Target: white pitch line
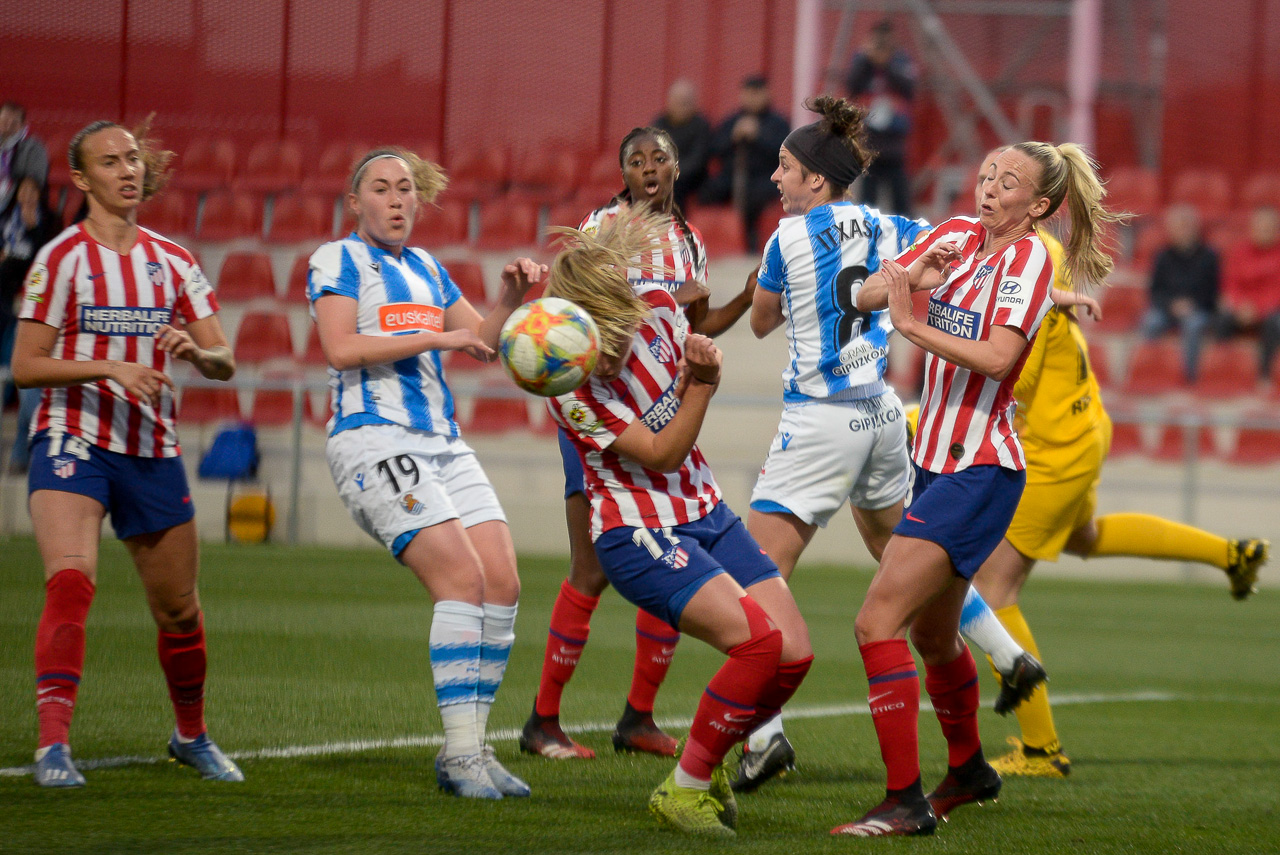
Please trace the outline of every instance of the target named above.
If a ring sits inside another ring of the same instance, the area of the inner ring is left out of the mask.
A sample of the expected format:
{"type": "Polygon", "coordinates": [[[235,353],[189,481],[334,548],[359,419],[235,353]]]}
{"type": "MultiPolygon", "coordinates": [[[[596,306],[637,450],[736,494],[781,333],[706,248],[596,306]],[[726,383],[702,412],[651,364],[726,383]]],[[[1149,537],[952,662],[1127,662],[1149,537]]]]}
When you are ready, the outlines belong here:
{"type": "MultiPolygon", "coordinates": [[[[437,747],[443,744],[443,734],[430,734],[386,739],[345,741],[311,745],[278,747],[227,753],[234,760],[255,760],[355,754],[391,748],[424,748],[437,747]]],[[[1166,702],[1191,699],[1187,696],[1157,691],[1141,691],[1132,693],[1112,694],[1099,693],[1056,695],[1053,700],[1053,706],[1118,703],[1166,702]]],[[[863,715],[869,714],[868,706],[864,703],[792,708],[786,709],[786,718],[791,720],[863,715]]],[[[162,763],[168,759],[162,756],[140,756],[136,755],[74,761],[77,769],[90,770],[162,763]]],[[[617,722],[611,720],[563,726],[566,733],[594,733],[611,731],[617,722]]],[[[494,742],[515,741],[520,733],[519,729],[506,729],[490,732],[488,740],[494,742]]],[[[658,719],[658,725],[670,729],[683,729],[691,725],[691,717],[658,719]]],[[[0,777],[18,777],[32,774],[34,765],[0,768],[0,777]]],[[[922,699],[922,710],[931,709],[927,699],[922,699]]]]}

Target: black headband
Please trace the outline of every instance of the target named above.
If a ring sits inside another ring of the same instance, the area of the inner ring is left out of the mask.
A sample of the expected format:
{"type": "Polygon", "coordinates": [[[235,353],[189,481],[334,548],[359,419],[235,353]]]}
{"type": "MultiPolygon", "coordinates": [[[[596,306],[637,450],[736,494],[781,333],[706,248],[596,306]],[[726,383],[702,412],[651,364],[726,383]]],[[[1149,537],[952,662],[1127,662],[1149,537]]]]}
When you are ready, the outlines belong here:
{"type": "Polygon", "coordinates": [[[838,185],[848,186],[861,176],[863,170],[842,138],[822,129],[822,122],[816,122],[793,130],[786,138],[783,144],[806,169],[818,173],[838,185]]]}

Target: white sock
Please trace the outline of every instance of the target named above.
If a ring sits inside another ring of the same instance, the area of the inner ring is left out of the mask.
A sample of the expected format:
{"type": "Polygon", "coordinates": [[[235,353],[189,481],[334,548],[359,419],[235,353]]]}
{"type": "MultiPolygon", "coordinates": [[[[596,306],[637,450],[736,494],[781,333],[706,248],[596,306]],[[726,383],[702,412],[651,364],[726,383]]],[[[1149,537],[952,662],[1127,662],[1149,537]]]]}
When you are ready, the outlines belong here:
{"type": "Polygon", "coordinates": [[[690,789],[705,790],[709,790],[710,786],[710,779],[703,780],[690,775],[677,765],[674,774],[674,780],[677,786],[690,789]]]}
{"type": "Polygon", "coordinates": [[[781,713],[767,720],[751,733],[747,741],[747,751],[752,752],[761,752],[766,748],[770,740],[774,735],[783,733],[783,723],[781,713]]]}
{"type": "Polygon", "coordinates": [[[963,635],[991,657],[996,668],[1002,672],[1009,670],[1017,659],[1025,651],[1003,626],[993,611],[974,588],[970,586],[963,605],[959,628],[963,635]]]}
{"type": "Polygon", "coordinates": [[[444,755],[448,757],[480,753],[481,740],[477,725],[477,703],[480,672],[481,638],[485,612],[481,607],[459,601],[442,601],[435,604],[431,626],[429,652],[436,696],[445,733],[444,755]]]}
{"type": "Polygon", "coordinates": [[[514,628],[518,605],[504,606],[485,602],[483,606],[483,626],[479,667],[479,680],[476,713],[477,731],[482,744],[486,733],[488,717],[498,689],[503,679],[515,637],[514,628]]]}

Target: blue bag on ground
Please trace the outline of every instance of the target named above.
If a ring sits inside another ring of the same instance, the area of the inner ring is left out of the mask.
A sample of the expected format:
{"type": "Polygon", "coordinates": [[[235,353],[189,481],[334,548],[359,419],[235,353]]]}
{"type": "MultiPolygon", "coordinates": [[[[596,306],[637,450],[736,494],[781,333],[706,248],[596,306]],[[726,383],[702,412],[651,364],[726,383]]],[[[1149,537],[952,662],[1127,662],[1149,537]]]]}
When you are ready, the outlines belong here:
{"type": "Polygon", "coordinates": [[[234,480],[256,477],[259,461],[259,455],[254,427],[247,423],[239,423],[220,430],[199,464],[198,477],[214,479],[224,478],[234,480]]]}

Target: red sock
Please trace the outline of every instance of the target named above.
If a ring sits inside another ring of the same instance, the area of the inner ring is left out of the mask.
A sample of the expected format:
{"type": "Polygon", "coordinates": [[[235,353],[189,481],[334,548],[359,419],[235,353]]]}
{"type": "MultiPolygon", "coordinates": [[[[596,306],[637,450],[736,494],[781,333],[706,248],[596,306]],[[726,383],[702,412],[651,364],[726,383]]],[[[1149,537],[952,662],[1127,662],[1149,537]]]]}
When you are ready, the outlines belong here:
{"type": "Polygon", "coordinates": [[[888,776],[887,786],[888,790],[900,790],[912,785],[919,779],[918,724],[920,686],[915,662],[904,638],[863,644],[859,648],[869,682],[869,705],[888,776]]]}
{"type": "Polygon", "coordinates": [[[577,591],[565,579],[553,608],[540,683],[535,703],[535,711],[542,716],[559,716],[561,696],[565,686],[572,677],[589,636],[591,615],[599,603],[599,597],[589,597],[577,591]]]}
{"type": "Polygon", "coordinates": [[[178,734],[185,738],[195,738],[207,731],[203,717],[204,707],[204,686],[206,674],[206,646],[201,614],[200,625],[195,632],[187,634],[158,633],[158,650],[161,666],[167,681],[170,697],[174,707],[178,734]]]}
{"type": "Polygon", "coordinates": [[[38,748],[67,741],[85,655],[85,623],[96,587],[83,572],[73,569],[63,569],[46,582],[46,598],[37,629],[35,648],[37,711],[39,731],[38,748]]]}
{"type": "Polygon", "coordinates": [[[691,727],[688,741],[678,763],[683,771],[700,780],[709,780],[714,769],[734,745],[746,737],[755,719],[757,705],[762,695],[776,683],[783,638],[779,630],[772,629],[764,612],[748,595],[739,599],[751,625],[752,637],[728,650],[729,658],[712,679],[703,694],[691,727]]]}
{"type": "Polygon", "coordinates": [[[929,695],[948,746],[948,763],[952,768],[961,766],[981,749],[976,713],[980,702],[976,664],[966,645],[962,653],[952,662],[937,666],[926,665],[925,688],[929,695]]]}
{"type": "Polygon", "coordinates": [[[811,655],[805,658],[782,663],[779,665],[775,682],[765,690],[758,703],[756,715],[751,730],[778,714],[784,705],[789,701],[803,681],[815,658],[811,655]]]}
{"type": "Polygon", "coordinates": [[[664,680],[671,665],[674,649],[680,638],[679,630],[640,608],[637,612],[636,627],[636,653],[632,684],[626,701],[637,711],[647,713],[652,712],[658,688],[664,680]]]}

